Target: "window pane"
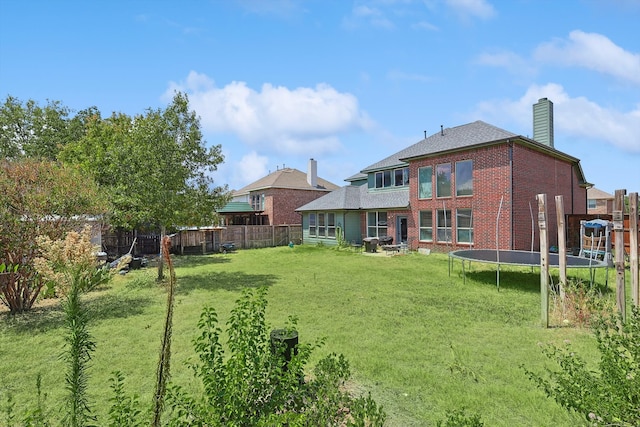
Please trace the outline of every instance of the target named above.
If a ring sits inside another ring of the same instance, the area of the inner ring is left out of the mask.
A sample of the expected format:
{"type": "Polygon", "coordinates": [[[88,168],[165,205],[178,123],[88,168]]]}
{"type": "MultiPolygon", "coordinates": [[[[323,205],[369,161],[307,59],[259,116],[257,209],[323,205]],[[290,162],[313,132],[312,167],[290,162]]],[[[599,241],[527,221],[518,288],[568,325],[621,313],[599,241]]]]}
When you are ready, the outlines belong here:
{"type": "Polygon", "coordinates": [[[391,179],[391,171],[388,170],[383,172],[384,179],[382,180],[384,181],[383,184],[384,187],[390,187],[392,182],[391,179]]]}
{"type": "Polygon", "coordinates": [[[335,214],[333,213],[328,213],[327,216],[327,225],[330,226],[335,226],[335,214]]]}
{"type": "Polygon", "coordinates": [[[471,209],[458,209],[457,211],[457,215],[456,222],[458,227],[461,228],[470,228],[471,226],[471,209]]]}
{"type": "Polygon", "coordinates": [[[451,230],[451,210],[438,210],[436,222],[437,222],[437,240],[444,242],[451,242],[452,237],[451,230]]]}
{"type": "Polygon", "coordinates": [[[472,243],[473,241],[473,231],[470,229],[458,229],[457,234],[457,239],[458,243],[472,243]]]}
{"type": "Polygon", "coordinates": [[[409,167],[407,167],[403,169],[403,185],[409,185],[409,167]]]}
{"type": "Polygon", "coordinates": [[[316,214],[314,213],[310,213],[309,216],[309,225],[311,226],[315,226],[316,224],[316,214]]]}
{"type": "Polygon", "coordinates": [[[419,239],[422,241],[433,241],[432,218],[432,211],[428,210],[429,211],[420,211],[419,221],[420,233],[419,239]]]}
{"type": "Polygon", "coordinates": [[[404,184],[404,170],[402,169],[396,169],[394,172],[395,181],[394,184],[396,186],[403,186],[404,184]]]}
{"type": "Polygon", "coordinates": [[[382,172],[377,172],[375,175],[375,188],[382,188],[383,186],[383,177],[382,172]]]}
{"type": "Polygon", "coordinates": [[[387,212],[378,212],[378,226],[386,226],[387,224],[387,212]]]}
{"type": "Polygon", "coordinates": [[[418,197],[421,199],[432,198],[432,167],[430,166],[426,167],[419,168],[419,193],[418,197]]]}
{"type": "Polygon", "coordinates": [[[436,170],[436,193],[437,197],[451,197],[451,163],[445,164],[437,165],[436,170]]]}
{"type": "Polygon", "coordinates": [[[472,163],[471,159],[466,161],[461,161],[456,163],[456,196],[465,196],[473,194],[472,163]]]}

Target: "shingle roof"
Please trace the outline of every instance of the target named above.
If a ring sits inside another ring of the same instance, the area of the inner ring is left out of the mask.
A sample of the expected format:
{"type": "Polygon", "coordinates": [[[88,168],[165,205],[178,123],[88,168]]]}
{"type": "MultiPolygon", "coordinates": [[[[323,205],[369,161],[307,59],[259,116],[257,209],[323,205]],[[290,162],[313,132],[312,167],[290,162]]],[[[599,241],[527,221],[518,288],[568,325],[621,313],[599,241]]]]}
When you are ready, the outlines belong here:
{"type": "Polygon", "coordinates": [[[443,129],[443,132],[438,132],[388,157],[365,168],[361,172],[369,172],[403,165],[407,165],[407,159],[466,148],[486,143],[517,137],[518,135],[486,123],[482,121],[476,121],[471,123],[450,128],[443,129]]]}
{"type": "Polygon", "coordinates": [[[587,189],[587,198],[590,199],[608,199],[612,200],[615,199],[615,196],[594,187],[587,189]]]}
{"type": "Polygon", "coordinates": [[[298,211],[339,210],[380,209],[405,208],[409,207],[409,192],[408,188],[397,189],[385,191],[369,191],[366,185],[356,186],[352,185],[348,185],[335,190],[328,194],[306,204],[295,210],[298,211]]]}
{"type": "Polygon", "coordinates": [[[330,191],[339,188],[339,186],[319,177],[317,179],[317,187],[312,187],[307,181],[307,174],[296,169],[292,168],[283,168],[271,173],[260,179],[238,190],[233,192],[234,196],[246,194],[252,191],[270,188],[281,188],[311,190],[323,190],[330,191]]]}

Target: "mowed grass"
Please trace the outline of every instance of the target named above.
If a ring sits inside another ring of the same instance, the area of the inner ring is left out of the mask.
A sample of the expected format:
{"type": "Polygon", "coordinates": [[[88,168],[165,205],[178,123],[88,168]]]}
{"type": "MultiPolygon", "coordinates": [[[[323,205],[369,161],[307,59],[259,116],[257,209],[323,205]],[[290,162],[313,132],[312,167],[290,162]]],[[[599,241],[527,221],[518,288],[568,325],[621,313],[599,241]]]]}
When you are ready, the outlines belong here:
{"type": "MultiPolygon", "coordinates": [[[[577,352],[596,359],[595,342],[589,330],[564,327],[542,328],[538,272],[528,268],[501,268],[499,292],[496,288],[494,268],[473,264],[464,282],[459,261],[450,273],[446,254],[387,256],[369,256],[351,251],[311,246],[295,246],[242,251],[224,255],[174,257],[178,281],[173,330],[171,375],[174,382],[195,390],[194,379],[184,362],[194,357],[192,341],[197,332],[197,322],[203,306],[216,307],[222,328],[243,289],[268,286],[267,322],[274,328],[283,326],[290,315],[297,316],[300,341],[309,343],[325,337],[327,343],[315,353],[312,363],[330,352],[343,353],[349,361],[354,375],[349,386],[356,392],[370,392],[388,413],[388,426],[430,426],[445,418],[447,411],[465,407],[468,413],[479,413],[487,426],[573,426],[581,424],[581,418],[567,413],[528,380],[522,366],[539,372],[549,363],[540,351],[540,344],[570,341],[577,352]]],[[[91,365],[89,390],[95,412],[105,424],[110,401],[109,379],[117,369],[125,374],[127,391],[139,395],[142,403],[150,408],[165,310],[166,292],[154,282],[155,270],[150,268],[115,277],[110,284],[85,296],[85,301],[92,314],[90,328],[97,345],[91,365]]],[[[36,376],[40,373],[49,409],[57,411],[64,393],[64,364],[58,359],[63,347],[63,316],[58,304],[50,304],[18,317],[0,313],[0,407],[5,406],[7,393],[12,393],[18,408],[35,399],[36,376]]]]}

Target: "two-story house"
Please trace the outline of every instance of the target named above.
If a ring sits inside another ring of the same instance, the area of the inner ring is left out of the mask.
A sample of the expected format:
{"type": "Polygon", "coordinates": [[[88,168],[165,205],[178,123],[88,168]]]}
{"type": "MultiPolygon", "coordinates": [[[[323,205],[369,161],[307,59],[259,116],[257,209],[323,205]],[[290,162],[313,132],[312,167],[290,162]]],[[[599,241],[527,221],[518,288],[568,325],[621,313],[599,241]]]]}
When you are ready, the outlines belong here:
{"type": "Polygon", "coordinates": [[[231,201],[224,207],[217,212],[224,217],[225,225],[268,225],[301,224],[301,215],[294,210],[300,206],[325,195],[340,187],[317,176],[317,160],[309,159],[307,174],[297,169],[283,167],[248,185],[238,190],[233,192],[231,201]]]}
{"type": "Polygon", "coordinates": [[[547,193],[549,214],[548,228],[551,244],[557,243],[554,196],[562,195],[566,214],[586,214],[588,184],[585,179],[578,159],[555,149],[553,145],[551,102],[543,98],[534,107],[534,139],[515,134],[481,121],[444,129],[366,168],[346,180],[352,183],[296,209],[303,214],[303,239],[305,243],[337,244],[337,236],[347,241],[359,243],[365,237],[392,236],[395,243],[407,242],[411,249],[465,247],[528,250],[540,247],[533,234],[537,226],[537,193],[547,193]],[[547,126],[538,126],[539,122],[546,122],[547,126]]]}

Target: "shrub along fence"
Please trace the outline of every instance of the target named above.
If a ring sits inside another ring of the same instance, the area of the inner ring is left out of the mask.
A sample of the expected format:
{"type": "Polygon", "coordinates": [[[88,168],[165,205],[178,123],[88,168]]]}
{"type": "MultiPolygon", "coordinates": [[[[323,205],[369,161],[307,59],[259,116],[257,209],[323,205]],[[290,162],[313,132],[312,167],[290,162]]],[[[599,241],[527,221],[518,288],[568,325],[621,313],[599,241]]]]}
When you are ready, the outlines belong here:
{"type": "MultiPolygon", "coordinates": [[[[292,225],[234,225],[223,227],[216,227],[181,230],[171,235],[172,252],[182,254],[201,254],[221,252],[221,245],[227,243],[233,243],[236,249],[246,249],[285,246],[292,242],[299,245],[302,241],[302,226],[298,224],[292,225]]],[[[133,255],[159,254],[160,236],[151,234],[139,234],[134,231],[128,232],[121,231],[116,232],[103,234],[102,239],[103,250],[112,258],[119,256],[128,252],[135,241],[133,255]]]]}

